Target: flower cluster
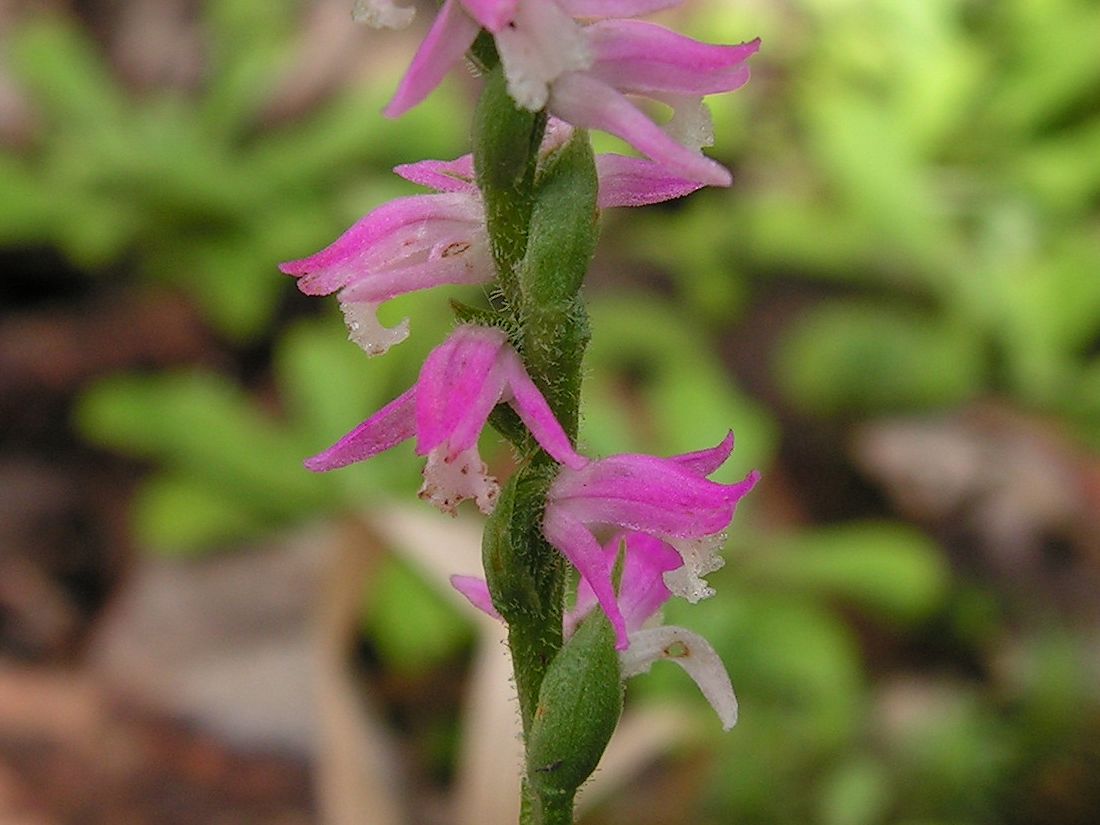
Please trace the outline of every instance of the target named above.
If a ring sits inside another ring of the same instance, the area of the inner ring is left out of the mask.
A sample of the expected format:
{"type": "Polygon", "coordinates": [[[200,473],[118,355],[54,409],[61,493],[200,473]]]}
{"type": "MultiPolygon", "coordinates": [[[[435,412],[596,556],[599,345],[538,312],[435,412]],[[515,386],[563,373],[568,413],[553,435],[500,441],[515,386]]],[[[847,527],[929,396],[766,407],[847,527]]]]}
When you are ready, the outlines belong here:
{"type": "MultiPolygon", "coordinates": [[[[446,0],[384,113],[396,117],[422,101],[465,54],[482,28],[492,34],[507,77],[509,91],[518,105],[533,111],[543,109],[576,126],[608,131],[677,175],[711,185],[730,185],[729,172],[699,151],[713,142],[713,128],[702,100],[706,95],[737,90],[750,79],[746,60],[759,49],[759,40],[728,46],[704,44],[634,17],[680,4],[681,0],[446,0]],[[672,108],[673,118],[662,129],[627,96],[643,96],[672,108]]],[[[371,25],[400,29],[412,20],[412,10],[396,6],[392,0],[359,0],[356,17],[371,25]]]]}
{"type": "MultiPolygon", "coordinates": [[[[327,471],[368,459],[409,439],[426,462],[420,495],[452,515],[461,501],[471,499],[484,514],[493,512],[501,490],[478,453],[477,440],[494,410],[507,405],[554,464],[539,525],[542,535],[580,574],[574,606],[564,614],[563,631],[568,638],[597,606],[611,623],[623,677],[646,671],[655,659],[670,658],[691,673],[727,728],[735,722],[737,706],[728,677],[712,647],[689,630],[652,623],[664,603],[674,595],[693,602],[713,594],[703,577],[722,566],[720,550],[737,504],[757,483],[756,472],[731,485],[709,479],[732,453],[732,433],[715,447],[669,458],[628,453],[593,459],[579,452],[521,356],[523,316],[461,325],[426,358],[415,385],[305,464],[314,471],[327,471]]],[[[678,4],[679,0],[446,0],[385,112],[396,117],[425,98],[485,31],[491,36],[514,108],[548,114],[538,163],[551,157],[585,128],[603,129],[627,141],[645,157],[606,154],[595,157],[596,207],[643,206],[687,195],[704,185],[729,185],[730,173],[700,151],[713,140],[704,95],[735,90],[748,80],[747,59],[758,49],[758,40],[730,47],[700,43],[635,17],[678,4]],[[641,96],[671,108],[672,118],[661,126],[632,99],[641,96]]],[[[376,318],[378,306],[397,295],[443,285],[490,284],[498,278],[486,205],[471,155],[448,161],[428,160],[395,167],[397,175],[434,191],[396,199],[371,211],[322,252],[280,265],[307,295],[337,295],[352,340],[370,355],[380,355],[409,336],[408,319],[389,329],[376,318]]],[[[389,0],[358,0],[357,17],[374,26],[401,28],[412,20],[413,10],[389,0]]],[[[457,576],[452,583],[479,608],[498,616],[485,581],[457,576]]]]}
{"type": "MultiPolygon", "coordinates": [[[[382,354],[409,335],[407,319],[390,329],[380,325],[375,312],[382,303],[399,295],[445,284],[480,284],[492,281],[495,276],[481,195],[475,183],[471,154],[452,161],[427,160],[395,167],[394,172],[408,181],[436,190],[433,194],[408,196],[386,203],[364,216],[327,248],[309,257],[280,264],[282,272],[298,277],[300,291],[312,295],[337,294],[351,338],[370,355],[382,354]]],[[[642,206],[685,196],[702,186],[697,181],[672,174],[657,163],[623,155],[602,154],[596,160],[599,183],[598,207],[642,206]]],[[[541,151],[548,153],[570,137],[572,128],[560,121],[552,121],[541,151]]]]}
{"type": "MultiPolygon", "coordinates": [[[[755,471],[738,484],[722,485],[705,479],[727,459],[732,449],[732,435],[715,448],[665,459],[642,455],[620,455],[589,462],[579,469],[563,467],[548,497],[544,525],[546,536],[576,567],[581,574],[573,607],[563,618],[567,637],[598,604],[605,612],[615,629],[624,678],[647,671],[652,662],[667,657],[689,672],[728,729],[736,722],[737,706],[729,679],[714,649],[699,635],[677,626],[644,626],[674,594],[694,602],[713,593],[700,576],[719,569],[724,561],[716,552],[737,501],[752,489],[759,477],[755,471]],[[602,546],[591,531],[601,526],[619,527],[602,546]],[[611,575],[621,555],[622,563],[618,593],[614,588],[611,575]]],[[[478,608],[499,619],[484,581],[474,577],[454,576],[451,583],[478,608]]]]}

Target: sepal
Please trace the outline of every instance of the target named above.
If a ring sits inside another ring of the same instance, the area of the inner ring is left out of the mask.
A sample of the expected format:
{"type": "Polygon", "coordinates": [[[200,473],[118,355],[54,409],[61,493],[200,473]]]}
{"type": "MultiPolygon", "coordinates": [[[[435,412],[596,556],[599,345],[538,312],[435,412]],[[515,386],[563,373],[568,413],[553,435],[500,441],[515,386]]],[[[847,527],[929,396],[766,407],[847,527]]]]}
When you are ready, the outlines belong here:
{"type": "Polygon", "coordinates": [[[598,215],[597,202],[599,187],[595,158],[587,132],[575,129],[570,140],[549,155],[538,171],[528,244],[521,275],[521,287],[528,306],[558,305],[573,298],[579,291],[598,240],[598,215]]]}
{"type": "Polygon", "coordinates": [[[557,654],[547,669],[539,694],[538,703],[527,741],[527,779],[533,791],[541,797],[570,799],[596,767],[618,722],[622,708],[623,692],[618,655],[615,650],[615,635],[606,617],[594,610],[557,654]]]}

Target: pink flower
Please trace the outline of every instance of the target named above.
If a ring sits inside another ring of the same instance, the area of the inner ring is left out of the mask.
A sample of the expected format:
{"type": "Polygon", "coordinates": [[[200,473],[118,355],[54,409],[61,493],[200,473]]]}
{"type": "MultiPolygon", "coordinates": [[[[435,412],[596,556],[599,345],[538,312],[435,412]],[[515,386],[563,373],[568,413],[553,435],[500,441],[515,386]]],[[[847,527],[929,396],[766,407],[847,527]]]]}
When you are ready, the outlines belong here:
{"type": "Polygon", "coordinates": [[[544,536],[575,566],[614,627],[620,650],[628,645],[628,627],[612,585],[612,565],[594,532],[609,528],[641,533],[660,539],[677,550],[683,564],[662,574],[671,592],[694,602],[714,594],[701,577],[721,567],[724,562],[718,552],[725,539],[724,532],[733,517],[736,503],[754,487],[759,475],[754,471],[736,485],[720,484],[707,479],[730,455],[733,444],[732,433],[715,448],[670,458],[631,454],[612,456],[577,467],[564,466],[550,488],[543,523],[544,536]]]}
{"type": "MultiPolygon", "coordinates": [[[[719,716],[726,731],[735,724],[737,717],[737,702],[728,674],[714,649],[704,638],[685,628],[667,625],[644,627],[645,623],[658,613],[671,594],[664,580],[669,573],[682,566],[683,561],[672,547],[658,539],[643,533],[625,532],[616,535],[601,548],[609,567],[614,567],[619,554],[623,553],[622,573],[617,600],[628,631],[628,645],[619,655],[623,679],[646,672],[656,660],[668,659],[678,664],[691,676],[719,716]]],[[[468,576],[451,576],[452,585],[475,606],[497,619],[501,618],[492,604],[487,585],[482,579],[468,576]]],[[[571,636],[582,620],[595,608],[597,601],[594,593],[583,579],[578,587],[575,605],[563,618],[565,637],[571,636]]]]}
{"type": "Polygon", "coordinates": [[[597,129],[616,135],[676,175],[710,185],[728,186],[732,179],[727,169],[701,154],[701,148],[713,144],[713,126],[702,100],[705,95],[737,90],[750,79],[746,60],[759,49],[759,40],[733,46],[713,45],[699,42],[653,24],[634,20],[603,20],[584,27],[584,34],[593,59],[589,68],[561,74],[549,83],[548,109],[555,115],[579,127],[597,129]],[[633,103],[626,95],[639,95],[670,105],[674,116],[662,129],[633,103]]]}
{"type": "Polygon", "coordinates": [[[759,39],[736,46],[706,45],[650,23],[623,19],[678,4],[679,0],[514,0],[504,3],[447,0],[384,113],[396,117],[424,99],[469,49],[482,25],[493,34],[512,98],[522,107],[534,111],[547,107],[551,113],[577,126],[602,130],[618,136],[676,175],[712,185],[728,186],[732,179],[726,169],[702,155],[701,149],[713,142],[712,124],[702,101],[705,95],[736,90],[750,78],[745,61],[759,49],[759,39]],[[640,95],[664,103],[673,109],[673,118],[663,129],[632,103],[626,95],[640,95]],[[596,20],[584,26],[574,18],[596,20]]]}
{"type": "Polygon", "coordinates": [[[477,451],[477,439],[492,409],[499,403],[509,403],[545,451],[559,463],[580,469],[587,461],[577,454],[544,398],[526,372],[502,330],[465,324],[456,329],[444,343],[429,354],[413,387],[358,426],[331,447],[306,461],[308,469],[324,472],[367,459],[415,436],[417,454],[427,456],[421,497],[429,499],[443,511],[453,514],[459,501],[473,498],[483,513],[492,512],[499,489],[477,451]]]}
{"type": "MultiPolygon", "coordinates": [[[[623,618],[628,635],[641,628],[649,618],[656,614],[672,595],[663,576],[683,566],[683,560],[675,549],[660,539],[641,532],[624,531],[615,534],[603,544],[602,550],[608,569],[613,570],[620,555],[623,559],[616,605],[623,618]]],[[[567,635],[571,635],[587,615],[599,603],[596,594],[586,579],[581,578],[578,584],[574,606],[564,615],[564,625],[567,635]]]]}
{"type": "Polygon", "coordinates": [[[395,172],[408,180],[437,189],[437,193],[398,198],[371,211],[325,249],[309,257],[280,264],[280,271],[298,277],[299,290],[311,295],[326,295],[338,291],[340,304],[346,318],[350,337],[369,354],[381,354],[408,336],[408,319],[393,328],[382,327],[375,314],[381,303],[401,294],[445,284],[473,284],[490,280],[494,273],[480,196],[473,182],[472,157],[467,156],[451,162],[429,161],[395,167],[395,172]]]}
{"type": "MultiPolygon", "coordinates": [[[[308,295],[327,295],[336,291],[349,328],[349,337],[371,355],[381,354],[408,337],[408,318],[392,328],[382,327],[376,316],[378,306],[397,295],[446,284],[476,284],[491,281],[495,276],[480,193],[473,182],[473,156],[467,155],[450,162],[430,160],[395,167],[395,172],[407,180],[438,191],[434,193],[398,198],[368,213],[330,246],[312,256],[280,264],[281,271],[298,277],[299,288],[308,295]]],[[[693,181],[677,178],[650,161],[617,155],[601,155],[596,159],[600,183],[599,207],[644,205],[686,195],[700,186],[693,181]]],[[[569,138],[569,126],[555,121],[547,142],[550,148],[569,138]]]]}
{"type": "MultiPolygon", "coordinates": [[[[384,112],[387,116],[397,117],[423,100],[442,80],[446,74],[469,50],[482,27],[493,34],[514,96],[518,102],[535,111],[546,104],[546,83],[567,71],[587,68],[591,63],[591,52],[574,18],[595,19],[611,17],[634,17],[679,4],[683,0],[446,0],[384,112]]],[[[413,9],[395,5],[393,0],[359,0],[354,18],[377,28],[404,28],[413,18],[413,9]]]]}

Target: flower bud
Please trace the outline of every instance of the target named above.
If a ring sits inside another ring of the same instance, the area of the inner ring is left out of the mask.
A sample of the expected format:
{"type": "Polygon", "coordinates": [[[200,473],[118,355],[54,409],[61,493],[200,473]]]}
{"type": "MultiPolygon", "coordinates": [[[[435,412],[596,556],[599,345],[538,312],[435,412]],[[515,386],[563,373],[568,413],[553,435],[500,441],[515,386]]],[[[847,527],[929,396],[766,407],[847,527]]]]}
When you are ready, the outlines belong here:
{"type": "Polygon", "coordinates": [[[538,703],[527,741],[528,782],[537,795],[544,797],[571,798],[596,767],[617,724],[622,708],[623,691],[613,629],[603,614],[594,610],[557,654],[549,666],[541,686],[538,703]]]}

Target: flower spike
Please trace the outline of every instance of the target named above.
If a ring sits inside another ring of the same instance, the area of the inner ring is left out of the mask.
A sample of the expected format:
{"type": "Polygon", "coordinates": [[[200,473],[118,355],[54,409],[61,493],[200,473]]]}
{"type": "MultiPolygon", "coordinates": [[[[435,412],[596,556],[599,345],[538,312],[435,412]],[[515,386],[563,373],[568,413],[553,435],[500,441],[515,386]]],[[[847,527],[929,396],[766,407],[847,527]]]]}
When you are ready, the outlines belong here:
{"type": "MultiPolygon", "coordinates": [[[[552,114],[577,126],[602,130],[620,137],[673,174],[706,185],[729,186],[732,177],[725,168],[701,154],[701,149],[713,142],[712,125],[701,100],[705,95],[734,91],[748,81],[747,59],[759,49],[759,40],[731,46],[704,44],[651,23],[626,19],[679,4],[677,0],[446,0],[384,113],[395,118],[423,100],[471,47],[482,26],[494,36],[510,94],[519,106],[534,111],[547,107],[552,114]],[[674,117],[662,128],[626,96],[642,95],[672,107],[674,117]]],[[[405,9],[392,6],[390,0],[367,1],[371,20],[404,20],[405,9]]]]}

